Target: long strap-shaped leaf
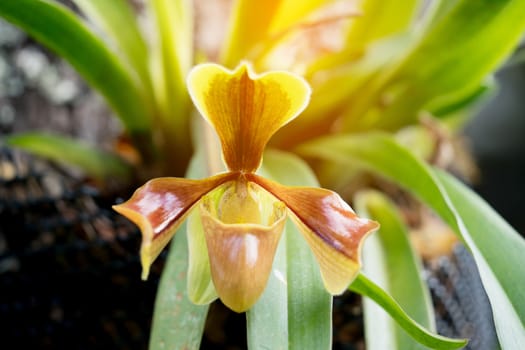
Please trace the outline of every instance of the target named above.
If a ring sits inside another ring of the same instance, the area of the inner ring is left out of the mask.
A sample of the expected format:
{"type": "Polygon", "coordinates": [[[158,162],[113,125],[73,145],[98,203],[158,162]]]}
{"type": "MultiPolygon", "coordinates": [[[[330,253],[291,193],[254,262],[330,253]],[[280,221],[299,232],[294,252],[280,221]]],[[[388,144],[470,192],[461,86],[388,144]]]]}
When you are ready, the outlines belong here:
{"type": "MultiPolygon", "coordinates": [[[[269,283],[260,300],[247,314],[248,336],[248,344],[251,349],[280,349],[317,350],[330,349],[332,340],[332,298],[326,291],[322,282],[318,265],[309,247],[303,237],[294,226],[289,222],[282,240],[278,249],[269,283]]],[[[317,182],[313,174],[306,164],[293,155],[273,151],[266,152],[263,167],[263,171],[267,177],[287,185],[317,186],[317,182]]]]}
{"type": "Polygon", "coordinates": [[[152,46],[152,59],[153,82],[160,111],[158,116],[163,125],[161,132],[166,135],[164,142],[170,143],[168,156],[176,159],[178,154],[184,155],[189,153],[191,143],[189,138],[190,122],[190,100],[186,88],[186,77],[193,63],[193,5],[191,0],[152,0],[148,2],[154,16],[158,42],[152,46]],[[177,152],[172,151],[177,148],[177,152]]]}
{"type": "Polygon", "coordinates": [[[127,130],[134,136],[142,136],[149,133],[150,123],[145,102],[136,81],[119,60],[106,46],[103,41],[96,37],[78,17],[62,5],[42,0],[17,0],[15,1],[0,1],[0,15],[21,28],[65,59],[82,75],[84,79],[103,95],[119,116],[127,130]]]}
{"type": "Polygon", "coordinates": [[[45,157],[56,162],[75,166],[83,170],[86,174],[103,180],[112,177],[116,177],[122,180],[129,180],[131,175],[131,166],[115,154],[111,154],[95,148],[79,140],[51,134],[32,132],[11,135],[5,138],[6,144],[29,151],[33,154],[45,157]]]}
{"type": "Polygon", "coordinates": [[[525,241],[481,199],[447,174],[433,171],[425,164],[413,156],[408,150],[401,146],[389,135],[378,133],[369,133],[356,136],[347,135],[318,140],[302,147],[301,151],[306,154],[357,167],[361,167],[390,179],[413,193],[438,213],[460,236],[473,254],[492,307],[498,335],[501,345],[506,349],[516,349],[525,348],[525,288],[525,275],[522,268],[525,264],[525,241]]]}
{"type": "MultiPolygon", "coordinates": [[[[364,275],[361,273],[351,285],[349,289],[371,299],[384,309],[390,316],[396,320],[397,324],[401,327],[416,340],[421,344],[433,349],[456,349],[466,345],[466,340],[460,339],[452,339],[437,335],[431,333],[412,319],[390,295],[364,275]]],[[[379,338],[384,335],[376,333],[379,338]]],[[[390,343],[388,349],[392,348],[390,343]]]]}
{"type": "MultiPolygon", "coordinates": [[[[429,291],[422,278],[422,268],[419,259],[412,249],[406,228],[397,209],[385,195],[375,191],[366,191],[358,193],[355,203],[358,213],[371,218],[381,223],[379,231],[368,238],[363,249],[363,268],[367,275],[384,288],[415,321],[430,331],[435,332],[434,314],[429,291]]],[[[396,349],[419,349],[426,348],[405,332],[377,305],[366,298],[364,302],[366,343],[369,350],[396,349]],[[381,333],[381,337],[376,336],[381,333]]],[[[425,344],[434,348],[441,348],[452,345],[446,343],[440,345],[436,340],[436,344],[425,344]]],[[[462,342],[457,340],[455,345],[459,347],[462,342]]],[[[421,341],[428,338],[417,339],[421,341]]]]}
{"type": "Polygon", "coordinates": [[[519,41],[525,29],[525,0],[458,0],[433,23],[419,41],[400,63],[372,82],[368,84],[354,104],[348,107],[348,112],[345,117],[345,130],[368,129],[372,124],[387,128],[395,128],[415,120],[421,108],[441,109],[473,94],[479,87],[487,75],[494,71],[512,51],[519,41]]]}
{"type": "Polygon", "coordinates": [[[457,214],[461,218],[463,223],[459,222],[462,232],[468,231],[469,235],[463,235],[478,265],[483,284],[490,299],[497,331],[503,349],[519,349],[525,347],[525,291],[523,287],[525,280],[523,269],[525,262],[525,242],[514,229],[485,202],[463,184],[445,172],[435,170],[434,172],[451,202],[457,214]]]}
{"type": "Polygon", "coordinates": [[[360,49],[375,40],[407,30],[415,19],[418,8],[422,2],[418,0],[399,1],[391,0],[366,0],[360,2],[360,10],[364,13],[351,24],[346,40],[349,45],[360,49]]]}
{"type": "MultiPolygon", "coordinates": [[[[156,298],[152,328],[149,345],[149,350],[180,349],[198,349],[200,344],[209,307],[208,305],[196,305],[191,302],[188,296],[188,277],[189,253],[187,233],[188,222],[181,226],[175,235],[170,246],[169,254],[162,275],[156,298]]],[[[207,159],[201,145],[195,153],[186,174],[188,178],[198,179],[209,175],[206,166],[207,159]]]]}
{"type": "Polygon", "coordinates": [[[193,304],[187,297],[187,282],[188,252],[186,232],[186,224],[183,224],[176,234],[171,244],[168,258],[162,276],[156,298],[153,322],[149,345],[149,349],[153,350],[170,349],[198,349],[201,341],[209,305],[202,306],[193,304]]]}
{"type": "Polygon", "coordinates": [[[126,0],[73,0],[87,16],[92,21],[102,29],[114,42],[127,60],[130,66],[137,74],[142,87],[149,96],[153,93],[150,79],[149,66],[149,56],[147,46],[138,26],[137,20],[130,3],[126,0]]]}

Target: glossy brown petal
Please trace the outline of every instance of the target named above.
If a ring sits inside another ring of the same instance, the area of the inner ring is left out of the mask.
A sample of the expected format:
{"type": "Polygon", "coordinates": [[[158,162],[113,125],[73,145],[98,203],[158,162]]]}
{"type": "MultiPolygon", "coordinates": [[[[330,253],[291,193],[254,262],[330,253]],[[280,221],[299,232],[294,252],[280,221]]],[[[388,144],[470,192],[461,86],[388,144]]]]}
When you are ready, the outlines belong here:
{"type": "Polygon", "coordinates": [[[192,207],[207,193],[223,183],[234,178],[234,174],[227,173],[201,180],[194,180],[179,178],[159,178],[151,180],[137,190],[129,200],[121,204],[113,206],[112,208],[139,226],[142,234],[141,255],[141,261],[143,269],[142,278],[146,279],[149,273],[150,266],[175,233],[186,217],[192,207]]]}
{"type": "MultiPolygon", "coordinates": [[[[226,189],[218,195],[212,193],[204,198],[200,206],[202,220],[209,256],[212,278],[216,291],[223,303],[236,312],[243,312],[250,308],[258,299],[265,289],[271,270],[275,254],[286,220],[286,212],[284,203],[277,201],[271,195],[264,193],[256,193],[257,203],[262,204],[257,213],[242,213],[238,215],[232,215],[228,212],[233,208],[239,208],[238,204],[245,205],[246,210],[241,207],[241,212],[254,210],[250,203],[252,199],[245,200],[242,193],[238,196],[240,190],[230,183],[225,184],[226,189]],[[255,218],[259,223],[250,222],[255,218]],[[224,206],[228,207],[221,213],[224,206]],[[241,203],[228,203],[232,201],[241,203]],[[233,223],[228,221],[233,218],[233,223]]],[[[255,184],[248,185],[257,187],[255,191],[266,191],[255,184]]]]}
{"type": "Polygon", "coordinates": [[[360,253],[363,240],[366,235],[379,226],[376,222],[366,219],[357,217],[349,205],[342,200],[339,195],[334,192],[325,189],[304,187],[287,187],[255,175],[250,174],[249,179],[257,183],[270,192],[280,200],[284,202],[292,213],[292,218],[297,224],[312,250],[320,266],[322,276],[326,289],[333,294],[340,294],[345,290],[358,273],[360,268],[360,253]]]}
{"type": "Polygon", "coordinates": [[[188,88],[194,103],[201,114],[215,129],[221,142],[224,161],[231,171],[254,172],[260,165],[264,149],[271,136],[284,125],[296,117],[306,106],[309,100],[311,90],[305,80],[291,73],[282,71],[276,72],[270,72],[260,75],[254,74],[246,63],[243,63],[233,72],[215,64],[204,64],[194,67],[188,77],[188,88]]]}

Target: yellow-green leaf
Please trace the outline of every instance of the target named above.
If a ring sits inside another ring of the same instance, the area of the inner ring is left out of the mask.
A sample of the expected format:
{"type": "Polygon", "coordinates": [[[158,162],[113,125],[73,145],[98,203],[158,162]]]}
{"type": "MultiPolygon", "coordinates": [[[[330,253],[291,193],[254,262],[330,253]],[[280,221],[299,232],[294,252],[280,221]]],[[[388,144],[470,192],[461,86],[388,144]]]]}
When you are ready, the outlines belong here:
{"type": "MultiPolygon", "coordinates": [[[[308,245],[298,230],[289,222],[286,228],[276,255],[269,284],[258,303],[247,313],[248,327],[248,342],[253,348],[284,349],[294,349],[301,350],[306,349],[327,350],[331,348],[332,326],[332,298],[326,291],[323,285],[318,265],[308,245]]],[[[314,175],[305,163],[293,155],[274,151],[267,151],[261,172],[264,176],[289,186],[316,186],[317,182],[314,175]]]]}
{"type": "Polygon", "coordinates": [[[350,27],[346,41],[347,45],[356,49],[361,49],[373,41],[408,30],[415,20],[417,11],[422,2],[418,0],[395,1],[397,0],[361,0],[358,5],[361,15],[353,20],[350,27]]]}
{"type": "MultiPolygon", "coordinates": [[[[462,339],[452,339],[433,334],[418,324],[406,314],[396,301],[386,292],[373,282],[361,273],[351,285],[350,290],[372,299],[395,319],[399,326],[406,330],[410,335],[420,343],[424,344],[433,349],[457,349],[466,345],[466,341],[462,339]]],[[[390,343],[388,348],[390,349],[390,343]]]]}
{"type": "Polygon", "coordinates": [[[159,111],[158,117],[162,125],[163,141],[169,145],[169,157],[176,160],[190,153],[190,116],[191,106],[185,83],[186,77],[193,63],[193,39],[193,5],[191,0],[152,0],[147,2],[151,7],[151,11],[154,15],[154,23],[156,27],[156,42],[152,45],[151,52],[152,79],[159,111]]]}
{"type": "Polygon", "coordinates": [[[77,167],[89,175],[103,180],[112,177],[117,177],[123,180],[129,180],[132,174],[132,167],[121,158],[114,154],[99,150],[92,146],[77,140],[61,136],[35,132],[29,132],[27,133],[17,134],[6,137],[6,144],[15,147],[31,152],[33,154],[45,157],[56,162],[77,167]]]}
{"type": "Polygon", "coordinates": [[[514,349],[525,348],[525,289],[520,286],[525,285],[525,275],[521,269],[525,264],[525,240],[481,199],[447,174],[433,171],[387,134],[377,133],[369,133],[361,135],[333,137],[317,140],[301,148],[302,153],[343,164],[349,164],[376,173],[393,181],[415,194],[438,214],[454,229],[471,251],[478,267],[482,281],[491,303],[499,340],[503,348],[514,349]]]}
{"type": "MultiPolygon", "coordinates": [[[[149,349],[154,350],[177,349],[198,349],[201,341],[209,305],[195,305],[188,296],[188,266],[192,264],[189,260],[189,256],[187,232],[191,233],[184,223],[178,230],[172,241],[157,293],[149,345],[149,349]]],[[[203,152],[197,152],[194,156],[187,172],[188,178],[200,178],[206,175],[206,159],[203,152]]]]}
{"type": "MultiPolygon", "coordinates": [[[[363,269],[367,276],[389,293],[393,298],[413,320],[430,332],[435,332],[434,314],[429,291],[423,279],[423,274],[421,262],[413,250],[410,243],[407,230],[398,211],[387,197],[379,192],[369,190],[358,193],[356,200],[356,208],[360,214],[371,218],[381,223],[379,231],[369,237],[365,244],[363,254],[363,269]]],[[[447,346],[445,342],[441,344],[433,337],[419,339],[410,337],[411,332],[419,333],[411,325],[407,332],[400,327],[402,321],[398,321],[399,316],[389,317],[385,310],[366,298],[364,302],[366,343],[368,349],[420,349],[428,348],[415,341],[436,341],[436,343],[425,343],[427,347],[440,348],[447,346]],[[377,338],[378,333],[383,335],[377,338]]],[[[458,340],[453,342],[457,347],[465,341],[458,340]]]]}
{"type": "Polygon", "coordinates": [[[416,121],[420,111],[428,109],[431,102],[433,108],[443,108],[466,98],[473,93],[487,76],[501,65],[519,42],[525,29],[525,0],[460,0],[455,2],[430,25],[427,30],[401,61],[369,84],[345,115],[345,130],[361,130],[377,127],[392,129],[416,121]]]}
{"type": "Polygon", "coordinates": [[[145,93],[151,94],[151,84],[149,72],[148,52],[148,48],[138,26],[136,16],[130,3],[126,0],[73,0],[88,17],[92,21],[112,39],[127,61],[130,67],[138,76],[141,82],[141,87],[148,91],[145,93]]]}

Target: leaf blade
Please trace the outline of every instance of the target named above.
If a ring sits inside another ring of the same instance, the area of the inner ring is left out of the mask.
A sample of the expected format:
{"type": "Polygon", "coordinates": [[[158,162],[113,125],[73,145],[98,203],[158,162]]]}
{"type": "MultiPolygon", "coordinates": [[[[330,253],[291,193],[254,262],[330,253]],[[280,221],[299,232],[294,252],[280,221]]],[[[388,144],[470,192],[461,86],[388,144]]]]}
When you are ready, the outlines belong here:
{"type": "MultiPolygon", "coordinates": [[[[381,192],[371,191],[358,192],[356,200],[356,208],[360,214],[371,218],[381,223],[379,231],[369,237],[365,244],[363,254],[363,261],[364,272],[377,283],[382,286],[414,321],[430,331],[435,332],[434,313],[428,288],[422,278],[421,263],[412,248],[408,238],[408,232],[396,208],[381,192]]],[[[384,311],[366,299],[364,303],[367,347],[371,349],[383,349],[387,347],[401,349],[423,348],[415,340],[411,338],[395,324],[393,320],[385,317],[384,311]],[[384,329],[380,338],[376,336],[378,327],[384,329]]],[[[436,347],[439,343],[428,343],[429,338],[419,338],[418,341],[426,340],[425,345],[436,347]]],[[[414,337],[418,335],[418,331],[410,329],[414,337]]]]}
{"type": "MultiPolygon", "coordinates": [[[[157,292],[149,345],[149,349],[153,350],[176,349],[198,349],[201,341],[209,305],[199,305],[193,304],[188,296],[188,286],[188,279],[189,251],[187,223],[183,223],[172,240],[168,256],[157,292]]],[[[200,150],[194,155],[187,172],[187,177],[194,179],[206,176],[206,159],[204,151],[200,150]]]]}
{"type": "Polygon", "coordinates": [[[481,273],[481,278],[491,301],[496,329],[502,345],[504,349],[521,348],[525,343],[525,292],[521,286],[525,279],[519,268],[514,263],[519,262],[524,262],[523,253],[525,249],[525,242],[513,228],[507,223],[486,203],[473,192],[451,176],[443,172],[435,170],[433,173],[437,176],[456,212],[461,218],[470,236],[463,235],[475,258],[481,273]],[[488,231],[490,240],[482,235],[488,231]],[[501,334],[507,335],[502,339],[501,334]]]}
{"type": "MultiPolygon", "coordinates": [[[[383,176],[395,182],[414,194],[433,209],[452,228],[457,232],[472,252],[480,273],[491,304],[500,342],[505,348],[525,347],[525,291],[515,287],[525,285],[525,274],[521,273],[519,266],[525,265],[525,259],[518,251],[525,251],[525,242],[510,226],[500,219],[494,219],[499,216],[479,199],[463,188],[460,193],[468,198],[476,198],[469,206],[475,218],[467,217],[468,221],[464,221],[460,214],[464,209],[458,209],[450,198],[447,187],[457,191],[462,187],[443,174],[436,175],[429,167],[415,157],[406,149],[398,144],[392,137],[382,133],[368,133],[362,135],[325,138],[303,146],[301,152],[344,164],[350,161],[355,161],[354,165],[383,176]],[[476,222],[489,213],[493,221],[489,231],[486,227],[480,233],[476,231],[476,222]],[[507,260],[504,264],[496,253],[511,248],[514,253],[506,256],[507,260]],[[505,327],[507,317],[515,321],[512,327],[505,327]],[[486,242],[483,235],[490,237],[490,244],[486,242]]],[[[455,200],[459,200],[456,193],[455,200]]]]}
{"type": "Polygon", "coordinates": [[[465,98],[481,85],[486,76],[498,68],[519,42],[525,27],[525,20],[522,15],[525,11],[525,1],[499,0],[495,1],[477,0],[459,0],[449,4],[449,8],[432,23],[422,37],[400,61],[370,84],[353,106],[345,114],[345,131],[369,129],[374,126],[390,130],[415,121],[422,110],[442,109],[465,98]],[[387,101],[386,105],[381,103],[387,101]]]}
{"type": "Polygon", "coordinates": [[[358,17],[350,27],[346,40],[349,45],[360,47],[365,46],[375,40],[407,30],[414,19],[417,10],[420,5],[420,1],[414,0],[400,2],[396,1],[367,0],[360,3],[360,10],[363,12],[361,17],[358,17]]]}
{"type": "Polygon", "coordinates": [[[189,136],[191,103],[186,88],[186,76],[193,64],[193,12],[192,1],[188,0],[177,1],[173,0],[151,0],[149,5],[155,17],[155,22],[159,44],[153,47],[152,57],[153,67],[152,79],[159,109],[159,118],[163,126],[162,132],[166,134],[164,142],[171,143],[171,148],[180,150],[173,153],[190,154],[190,140],[189,136]]]}
{"type": "Polygon", "coordinates": [[[408,316],[392,297],[369,279],[365,275],[361,273],[351,285],[350,290],[370,298],[383,307],[384,310],[397,320],[399,325],[409,332],[419,342],[428,346],[440,349],[454,349],[462,347],[466,344],[465,340],[452,339],[436,335],[429,332],[414,321],[408,316]]]}
{"type": "Polygon", "coordinates": [[[173,239],[157,293],[149,345],[149,349],[155,350],[166,349],[198,349],[200,344],[209,305],[194,305],[187,297],[186,284],[187,260],[188,256],[186,230],[186,224],[183,224],[173,239]]]}
{"type": "MultiPolygon", "coordinates": [[[[332,297],[325,290],[321,278],[318,265],[306,242],[295,226],[288,222],[278,252],[276,269],[272,276],[279,285],[279,290],[272,292],[273,298],[267,298],[268,289],[250,313],[248,320],[248,339],[254,345],[256,339],[265,339],[263,344],[259,343],[256,347],[269,346],[273,349],[330,349],[332,340],[332,322],[331,318],[332,304],[332,297]],[[273,310],[262,317],[255,318],[252,312],[262,312],[259,310],[273,310]],[[271,319],[277,322],[264,323],[271,319]],[[281,283],[285,277],[286,284],[281,283]]],[[[296,157],[285,153],[274,151],[266,151],[262,171],[267,177],[286,185],[297,185],[316,186],[317,182],[313,174],[306,164],[296,157]]]]}
{"type": "Polygon", "coordinates": [[[73,0],[75,4],[80,7],[82,11],[106,33],[111,36],[122,52],[125,56],[128,62],[138,75],[144,87],[149,90],[148,93],[152,93],[148,65],[148,49],[139,28],[133,10],[128,2],[124,0],[114,0],[110,1],[102,0],[73,0]]]}
{"type": "Polygon", "coordinates": [[[6,144],[15,147],[31,152],[32,154],[39,155],[60,163],[75,166],[83,170],[87,174],[100,179],[107,179],[114,176],[119,177],[125,180],[130,178],[132,171],[132,167],[121,158],[116,155],[99,150],[91,146],[74,139],[56,135],[34,132],[27,132],[6,137],[6,144]]]}
{"type": "Polygon", "coordinates": [[[284,237],[282,237],[275,256],[271,274],[266,289],[258,301],[246,314],[248,348],[253,349],[264,348],[269,349],[284,350],[289,348],[288,311],[287,307],[288,303],[287,276],[287,242],[286,238],[290,227],[288,223],[285,228],[284,237]]]}

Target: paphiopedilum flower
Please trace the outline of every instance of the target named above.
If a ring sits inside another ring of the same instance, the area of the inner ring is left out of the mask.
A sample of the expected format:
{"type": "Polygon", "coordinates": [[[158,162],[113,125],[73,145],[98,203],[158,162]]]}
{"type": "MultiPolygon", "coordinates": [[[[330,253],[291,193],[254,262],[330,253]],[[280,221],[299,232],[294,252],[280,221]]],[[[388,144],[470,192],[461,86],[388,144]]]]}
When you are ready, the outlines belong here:
{"type": "Polygon", "coordinates": [[[201,114],[217,132],[222,148],[222,155],[227,171],[205,179],[159,178],[151,180],[137,190],[127,202],[114,207],[139,226],[142,232],[141,260],[143,268],[143,279],[147,277],[151,264],[172,237],[191,211],[198,210],[204,233],[213,284],[220,299],[230,308],[239,312],[247,310],[255,303],[264,290],[271,270],[275,253],[288,215],[294,221],[308,243],[318,262],[325,287],[332,294],[341,294],[358,273],[360,266],[360,247],[364,237],[379,225],[375,222],[357,217],[349,205],[334,192],[319,188],[285,186],[255,174],[261,164],[264,149],[271,136],[281,127],[299,115],[306,106],[310,96],[310,88],[306,81],[292,73],[277,71],[256,75],[245,62],[232,71],[215,64],[205,64],[195,67],[188,76],[188,88],[194,103],[201,114]]]}

